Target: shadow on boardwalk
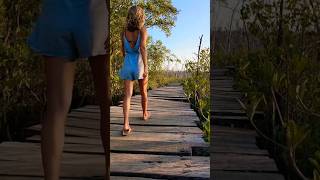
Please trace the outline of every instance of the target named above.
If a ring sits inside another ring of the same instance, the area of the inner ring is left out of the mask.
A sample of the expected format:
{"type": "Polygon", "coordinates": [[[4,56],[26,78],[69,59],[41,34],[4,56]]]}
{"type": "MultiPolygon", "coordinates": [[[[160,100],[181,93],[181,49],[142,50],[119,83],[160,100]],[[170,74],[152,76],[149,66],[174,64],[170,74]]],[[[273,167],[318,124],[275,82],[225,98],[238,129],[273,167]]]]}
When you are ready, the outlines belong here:
{"type": "MultiPolygon", "coordinates": [[[[121,105],[111,107],[111,171],[112,179],[117,180],[122,180],[167,179],[209,179],[210,173],[210,160],[208,156],[192,156],[195,147],[209,147],[202,139],[202,133],[196,124],[199,120],[196,114],[186,101],[181,85],[172,85],[149,91],[149,105],[152,118],[146,122],[141,119],[142,115],[140,101],[140,96],[133,96],[131,104],[130,123],[134,130],[130,136],[122,137],[120,133],[122,126],[123,118],[121,105]]],[[[66,134],[62,164],[61,179],[101,179],[104,172],[104,159],[99,130],[99,111],[97,106],[89,105],[81,108],[72,110],[69,114],[66,124],[66,134]]],[[[35,135],[27,138],[26,142],[3,142],[0,146],[0,180],[31,180],[43,179],[43,173],[41,165],[40,144],[40,125],[36,125],[26,129],[35,135]]]]}
{"type": "Polygon", "coordinates": [[[212,131],[211,136],[212,143],[210,148],[211,162],[211,176],[216,180],[284,180],[283,176],[279,171],[273,159],[271,158],[266,150],[259,149],[256,144],[256,132],[250,128],[250,123],[245,113],[237,100],[241,96],[240,92],[236,91],[233,87],[234,82],[228,69],[213,69],[211,80],[211,107],[212,121],[211,119],[212,131]]]}

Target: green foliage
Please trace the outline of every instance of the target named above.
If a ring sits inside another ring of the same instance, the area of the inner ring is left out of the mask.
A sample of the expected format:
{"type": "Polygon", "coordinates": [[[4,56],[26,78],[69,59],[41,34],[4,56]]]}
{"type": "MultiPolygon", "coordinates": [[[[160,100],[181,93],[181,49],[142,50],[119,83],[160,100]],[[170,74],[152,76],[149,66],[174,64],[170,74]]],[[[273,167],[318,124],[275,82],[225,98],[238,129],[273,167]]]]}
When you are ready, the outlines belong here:
{"type": "Polygon", "coordinates": [[[259,0],[247,0],[244,4],[241,10],[241,18],[244,24],[245,30],[249,41],[242,43],[248,43],[246,49],[242,48],[231,54],[226,54],[222,51],[218,49],[214,59],[214,63],[221,66],[228,65],[232,65],[236,67],[235,78],[237,82],[236,85],[245,95],[241,102],[246,109],[249,117],[259,133],[266,139],[265,143],[284,169],[288,172],[289,179],[307,179],[313,176],[316,178],[318,173],[308,159],[314,155],[320,148],[320,125],[319,121],[320,103],[320,71],[319,73],[320,65],[320,48],[319,44],[320,36],[319,26],[320,2],[299,0],[284,0],[268,2],[259,0]],[[252,119],[256,110],[263,111],[266,116],[262,119],[252,119]],[[254,37],[263,46],[252,46],[251,42],[254,37]]]}
{"type": "Polygon", "coordinates": [[[304,140],[308,135],[310,132],[307,127],[305,127],[302,125],[300,125],[298,126],[295,121],[291,120],[289,120],[287,124],[287,129],[288,127],[287,134],[287,142],[290,147],[292,147],[292,149],[296,149],[304,140]]]}
{"type": "Polygon", "coordinates": [[[13,139],[20,138],[23,126],[30,123],[31,119],[39,119],[42,115],[43,106],[45,99],[44,95],[43,74],[43,65],[39,57],[32,54],[26,44],[26,37],[30,32],[30,28],[38,13],[39,9],[39,1],[35,0],[32,0],[27,3],[19,1],[0,0],[0,72],[0,86],[1,90],[0,101],[0,107],[1,111],[0,118],[0,140],[5,139],[13,139]]]}
{"type": "Polygon", "coordinates": [[[314,156],[314,158],[311,158],[309,159],[314,166],[315,167],[313,173],[313,180],[320,180],[320,151],[317,151],[314,156]]]}
{"type": "Polygon", "coordinates": [[[186,66],[186,70],[188,74],[188,78],[184,82],[184,88],[185,92],[193,107],[198,113],[202,122],[202,128],[204,132],[204,136],[207,141],[210,141],[210,83],[209,79],[210,71],[210,52],[209,48],[204,48],[200,52],[199,60],[195,61],[190,61],[192,60],[187,61],[186,66]]]}

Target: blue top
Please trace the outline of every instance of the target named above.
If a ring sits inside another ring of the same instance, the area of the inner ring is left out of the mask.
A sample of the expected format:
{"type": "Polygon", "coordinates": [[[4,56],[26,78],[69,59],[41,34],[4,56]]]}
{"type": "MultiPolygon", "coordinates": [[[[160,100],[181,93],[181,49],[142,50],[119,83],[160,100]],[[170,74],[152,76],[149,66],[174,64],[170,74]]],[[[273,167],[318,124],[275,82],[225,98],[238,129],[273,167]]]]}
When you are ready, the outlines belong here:
{"type": "Polygon", "coordinates": [[[143,63],[140,51],[140,46],[141,40],[140,33],[139,31],[138,38],[134,47],[132,48],[130,45],[124,34],[123,40],[124,42],[124,48],[125,52],[124,63],[119,73],[121,79],[126,80],[134,80],[143,79],[142,75],[143,73],[143,63]]]}

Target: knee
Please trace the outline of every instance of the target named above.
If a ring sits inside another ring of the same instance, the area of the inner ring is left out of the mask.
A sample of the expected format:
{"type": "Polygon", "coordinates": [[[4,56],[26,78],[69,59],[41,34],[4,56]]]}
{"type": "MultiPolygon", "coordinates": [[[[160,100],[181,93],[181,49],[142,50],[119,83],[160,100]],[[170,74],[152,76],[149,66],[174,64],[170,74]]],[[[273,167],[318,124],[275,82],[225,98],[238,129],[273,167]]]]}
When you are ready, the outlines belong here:
{"type": "Polygon", "coordinates": [[[141,95],[142,101],[147,101],[147,93],[142,93],[141,95]]]}
{"type": "Polygon", "coordinates": [[[127,99],[132,97],[132,92],[126,92],[125,95],[126,100],[127,99]]]}
{"type": "Polygon", "coordinates": [[[69,110],[71,102],[71,97],[65,98],[54,98],[50,97],[49,99],[48,97],[47,104],[47,109],[50,110],[57,112],[63,112],[67,113],[69,110]]]}
{"type": "Polygon", "coordinates": [[[70,112],[66,109],[63,109],[58,108],[54,109],[48,109],[47,114],[47,120],[48,118],[51,119],[56,119],[55,121],[59,122],[58,121],[57,119],[61,119],[61,120],[66,118],[68,116],[68,112],[70,112]]]}
{"type": "Polygon", "coordinates": [[[147,90],[146,89],[142,89],[141,91],[141,95],[144,97],[148,96],[147,95],[147,90]]]}

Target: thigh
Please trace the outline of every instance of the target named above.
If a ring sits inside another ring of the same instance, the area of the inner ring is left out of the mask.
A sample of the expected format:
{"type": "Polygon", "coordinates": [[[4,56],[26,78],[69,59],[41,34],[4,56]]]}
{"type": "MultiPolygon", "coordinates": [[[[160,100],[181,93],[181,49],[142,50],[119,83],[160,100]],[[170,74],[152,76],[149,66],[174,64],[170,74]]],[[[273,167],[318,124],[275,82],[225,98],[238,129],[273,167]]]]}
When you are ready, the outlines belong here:
{"type": "Polygon", "coordinates": [[[142,79],[140,79],[138,80],[139,84],[140,91],[142,92],[144,92],[142,91],[147,92],[148,83],[148,79],[146,78],[142,79]]]}
{"type": "Polygon", "coordinates": [[[75,62],[71,62],[66,59],[54,57],[45,57],[45,70],[47,82],[47,92],[48,108],[53,107],[51,106],[56,107],[63,108],[67,111],[71,103],[73,86],[74,81],[75,67],[76,66],[75,62]]]}
{"type": "Polygon", "coordinates": [[[125,95],[130,96],[132,95],[133,89],[133,81],[129,80],[124,80],[124,83],[125,95]]]}

